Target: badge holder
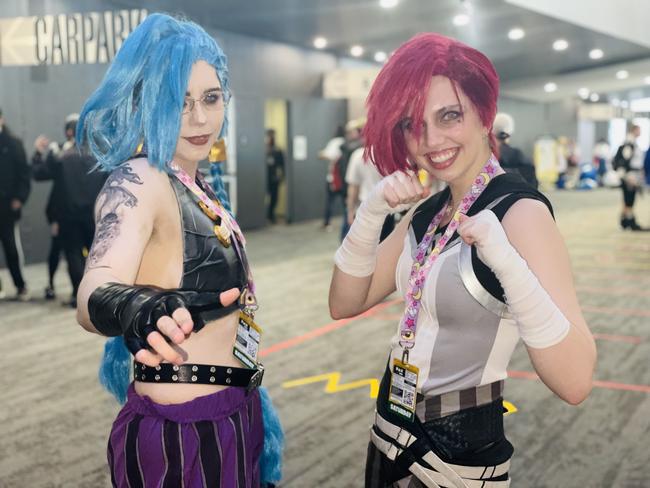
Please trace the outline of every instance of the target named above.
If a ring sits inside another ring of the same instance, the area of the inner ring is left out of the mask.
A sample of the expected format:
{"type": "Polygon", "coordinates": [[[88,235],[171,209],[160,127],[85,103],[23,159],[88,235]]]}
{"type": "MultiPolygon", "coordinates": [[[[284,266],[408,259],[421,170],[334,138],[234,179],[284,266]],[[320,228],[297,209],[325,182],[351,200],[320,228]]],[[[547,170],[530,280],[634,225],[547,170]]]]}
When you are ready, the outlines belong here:
{"type": "Polygon", "coordinates": [[[233,355],[246,366],[252,369],[260,368],[261,366],[258,362],[258,356],[262,331],[261,327],[254,322],[254,314],[258,307],[256,299],[253,293],[246,287],[240,295],[239,303],[240,307],[239,320],[236,339],[233,349],[233,355]]]}
{"type": "Polygon", "coordinates": [[[394,359],[391,371],[391,378],[388,402],[388,407],[390,411],[411,422],[415,420],[415,414],[419,368],[408,363],[409,355],[409,349],[404,348],[403,352],[402,359],[394,359]]]}
{"type": "Polygon", "coordinates": [[[242,310],[239,315],[239,320],[236,339],[233,349],[233,355],[249,368],[256,369],[258,365],[257,360],[262,332],[261,328],[257,325],[251,317],[242,310]]]}

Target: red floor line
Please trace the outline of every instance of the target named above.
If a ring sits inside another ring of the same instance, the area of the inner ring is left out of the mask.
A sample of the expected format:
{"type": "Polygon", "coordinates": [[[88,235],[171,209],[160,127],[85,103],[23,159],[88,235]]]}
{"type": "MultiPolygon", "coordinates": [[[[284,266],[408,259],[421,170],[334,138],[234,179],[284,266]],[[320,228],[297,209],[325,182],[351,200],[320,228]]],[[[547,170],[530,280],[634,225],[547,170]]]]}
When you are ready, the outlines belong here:
{"type": "Polygon", "coordinates": [[[335,321],[306,333],[275,344],[260,351],[260,356],[263,357],[276,352],[290,348],[307,341],[311,340],[328,333],[341,328],[356,320],[372,316],[386,308],[392,305],[402,302],[402,299],[396,299],[381,303],[361,314],[354,317],[335,321]]]}
{"type": "MultiPolygon", "coordinates": [[[[260,351],[260,357],[264,357],[275,352],[287,349],[316,338],[341,328],[359,319],[374,316],[381,319],[388,320],[399,320],[402,314],[392,314],[376,315],[389,306],[399,303],[402,299],[395,299],[390,301],[381,303],[364,313],[357,316],[332,322],[309,332],[286,340],[268,347],[260,351]]],[[[619,342],[625,342],[633,344],[638,344],[642,342],[644,338],[637,336],[618,335],[594,333],[595,339],[619,342]]]]}
{"type": "MultiPolygon", "coordinates": [[[[593,384],[595,387],[618,390],[650,393],[650,385],[638,385],[606,381],[594,380],[593,384]]],[[[538,376],[535,372],[523,371],[509,370],[508,373],[509,378],[532,380],[539,380],[538,376]]]]}

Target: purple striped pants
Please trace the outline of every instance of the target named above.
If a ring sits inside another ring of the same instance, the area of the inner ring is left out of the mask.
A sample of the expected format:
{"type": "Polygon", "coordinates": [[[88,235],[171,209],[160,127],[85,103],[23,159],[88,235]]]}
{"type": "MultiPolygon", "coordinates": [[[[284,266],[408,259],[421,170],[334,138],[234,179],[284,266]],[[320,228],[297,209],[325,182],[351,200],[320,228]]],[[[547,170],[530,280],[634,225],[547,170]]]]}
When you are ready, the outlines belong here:
{"type": "Polygon", "coordinates": [[[108,460],[113,486],[121,488],[256,488],[260,486],[259,459],[262,451],[264,434],[259,394],[257,390],[247,393],[244,388],[233,387],[180,404],[161,405],[137,394],[132,384],[129,389],[127,401],[114,422],[108,445],[108,460]]]}

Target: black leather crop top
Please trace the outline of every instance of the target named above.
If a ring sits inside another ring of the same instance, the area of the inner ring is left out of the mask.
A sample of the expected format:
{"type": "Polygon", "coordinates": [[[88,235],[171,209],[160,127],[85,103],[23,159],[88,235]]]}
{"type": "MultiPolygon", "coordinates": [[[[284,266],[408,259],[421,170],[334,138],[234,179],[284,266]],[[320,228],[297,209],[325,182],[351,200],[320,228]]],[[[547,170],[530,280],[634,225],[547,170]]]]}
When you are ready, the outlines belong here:
{"type": "MultiPolygon", "coordinates": [[[[219,240],[214,232],[215,222],[199,207],[197,198],[175,177],[170,175],[170,181],[177,198],[182,222],[183,238],[183,272],[180,288],[185,290],[204,291],[224,291],[235,287],[243,290],[248,282],[245,269],[233,242],[229,247],[225,247],[219,240]]],[[[220,309],[201,312],[201,318],[206,322],[220,318],[239,308],[236,302],[230,306],[220,309]]],[[[215,198],[214,194],[207,184],[201,178],[197,178],[197,182],[210,198],[215,198]]],[[[240,245],[240,252],[245,253],[244,249],[240,245]]]]}

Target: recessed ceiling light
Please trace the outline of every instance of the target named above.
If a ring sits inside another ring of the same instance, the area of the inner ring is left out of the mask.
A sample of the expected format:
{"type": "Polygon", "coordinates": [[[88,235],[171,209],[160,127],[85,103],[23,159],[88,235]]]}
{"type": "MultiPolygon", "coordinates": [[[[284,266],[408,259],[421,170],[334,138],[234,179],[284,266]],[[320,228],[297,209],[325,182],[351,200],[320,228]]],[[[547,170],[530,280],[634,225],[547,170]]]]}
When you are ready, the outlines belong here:
{"type": "Polygon", "coordinates": [[[623,108],[628,108],[629,106],[629,102],[625,100],[624,100],[620,102],[620,106],[623,108]]]}
{"type": "Polygon", "coordinates": [[[315,37],[313,43],[314,47],[318,49],[323,49],[327,47],[328,43],[327,39],[323,37],[315,37]]]}
{"type": "Polygon", "coordinates": [[[616,78],[620,80],[627,79],[629,76],[629,72],[625,70],[618,70],[616,74],[616,78]]]}
{"type": "Polygon", "coordinates": [[[508,35],[509,39],[514,40],[518,40],[522,39],[525,35],[525,31],[523,29],[519,28],[512,28],[508,33],[508,35]]]}
{"type": "Polygon", "coordinates": [[[578,90],[578,95],[583,99],[587,99],[589,96],[590,92],[588,88],[584,87],[583,87],[579,89],[578,90]]]}
{"type": "Polygon", "coordinates": [[[617,107],[621,105],[621,101],[617,98],[612,98],[610,101],[610,102],[613,106],[617,107]]]}
{"type": "Polygon", "coordinates": [[[563,39],[559,39],[553,42],[553,49],[557,51],[562,51],[566,50],[569,46],[569,43],[565,40],[563,39]]]}
{"type": "Polygon", "coordinates": [[[381,7],[385,9],[389,9],[394,7],[398,5],[399,1],[400,0],[380,0],[379,3],[381,7]]]}
{"type": "Polygon", "coordinates": [[[355,57],[359,57],[363,55],[364,51],[363,47],[359,45],[353,45],[350,50],[350,54],[355,57]]]}
{"type": "Polygon", "coordinates": [[[454,25],[459,26],[464,26],[470,23],[470,17],[466,14],[459,14],[455,16],[454,16],[452,22],[453,20],[454,25]]]}
{"type": "Polygon", "coordinates": [[[589,57],[594,60],[601,59],[604,55],[603,51],[600,49],[592,49],[589,53],[589,57]]]}
{"type": "Polygon", "coordinates": [[[600,99],[599,95],[596,93],[592,93],[589,97],[589,99],[593,102],[598,102],[600,99]]]}
{"type": "Polygon", "coordinates": [[[387,55],[385,52],[381,51],[377,51],[374,55],[374,60],[379,63],[383,63],[387,59],[387,55]]]}
{"type": "Polygon", "coordinates": [[[556,91],[557,89],[557,84],[552,82],[551,82],[544,84],[544,91],[548,93],[551,93],[556,91]]]}

